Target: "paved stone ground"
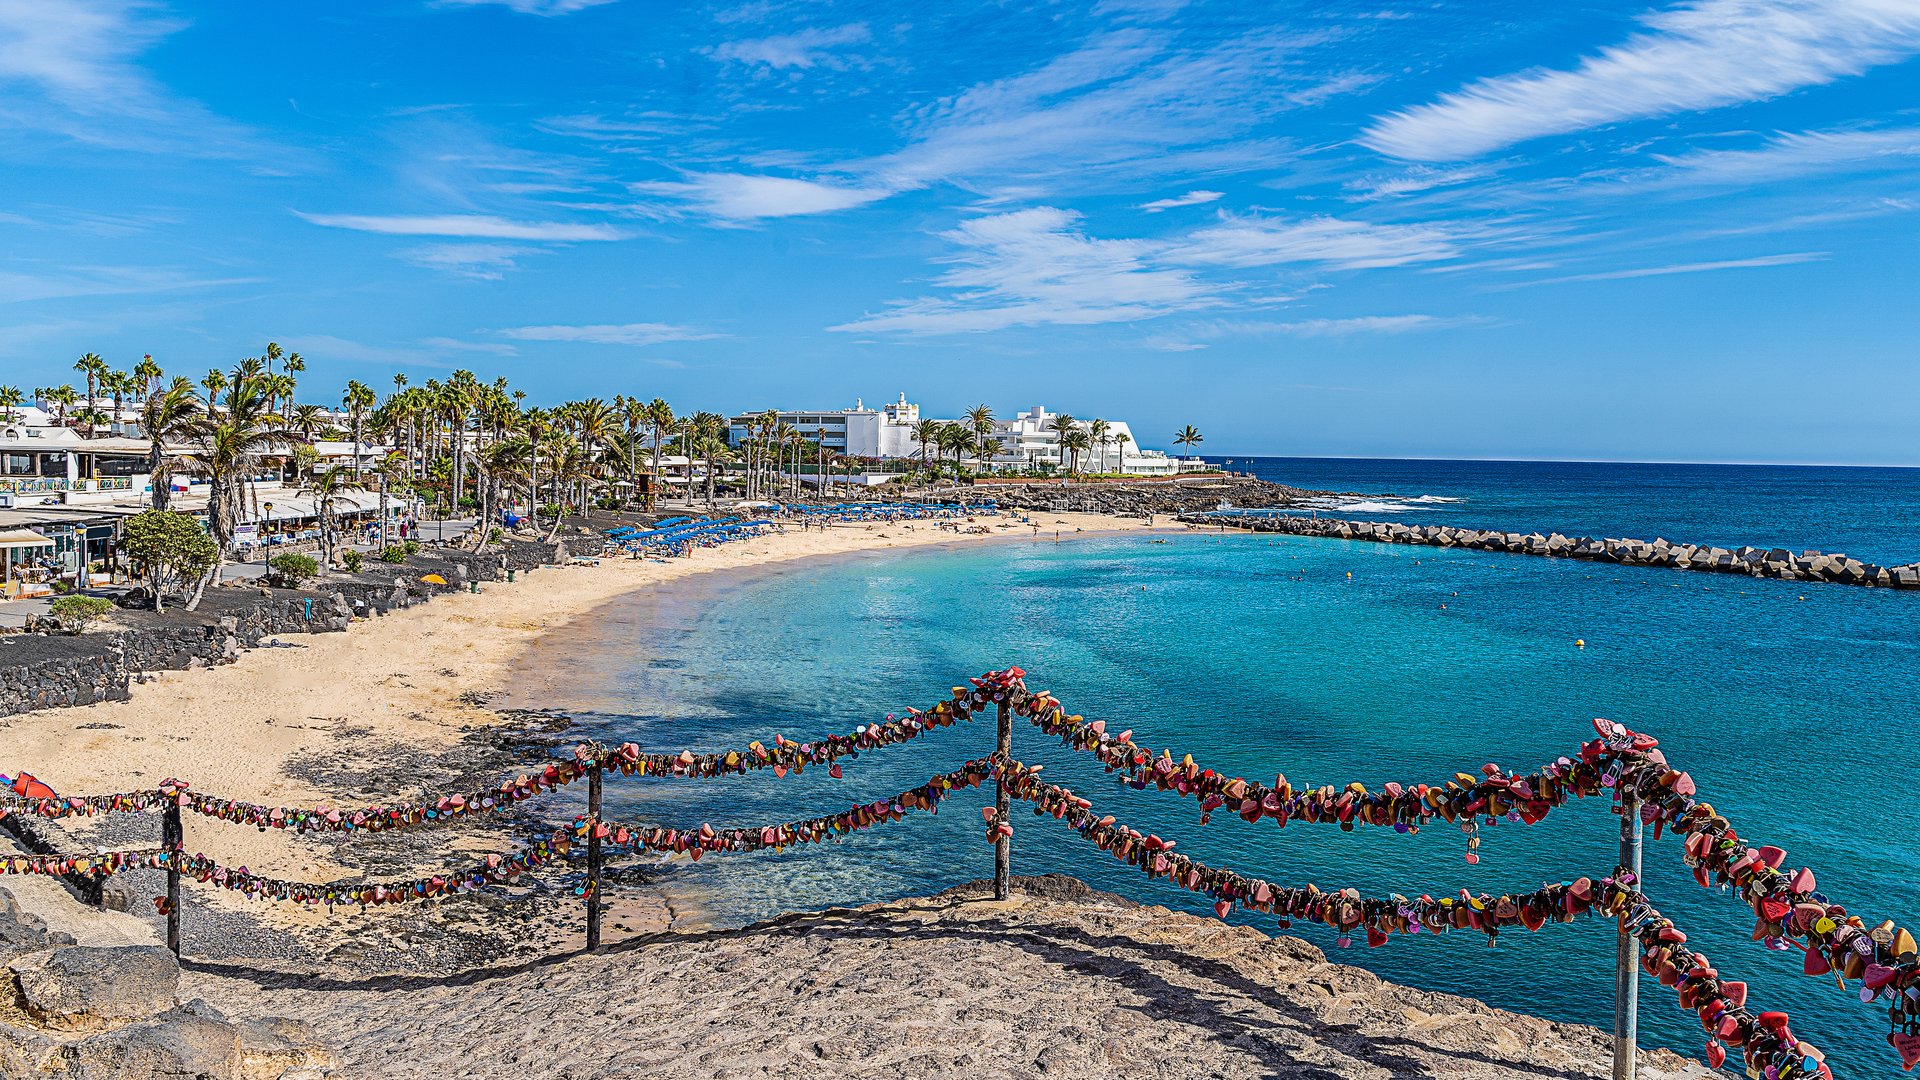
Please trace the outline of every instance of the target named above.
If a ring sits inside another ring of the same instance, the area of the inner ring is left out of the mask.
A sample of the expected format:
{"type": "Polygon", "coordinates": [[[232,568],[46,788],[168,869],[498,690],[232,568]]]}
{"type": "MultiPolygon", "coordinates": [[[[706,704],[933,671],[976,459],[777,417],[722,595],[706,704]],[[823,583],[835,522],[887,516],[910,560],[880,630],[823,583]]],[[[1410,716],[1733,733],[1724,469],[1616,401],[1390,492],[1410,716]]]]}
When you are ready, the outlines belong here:
{"type": "MultiPolygon", "coordinates": [[[[1604,1077],[1610,1068],[1610,1044],[1597,1030],[1500,1012],[1472,1000],[1398,987],[1358,969],[1331,964],[1308,943],[1094,893],[1072,878],[1019,879],[1014,901],[993,903],[980,882],[928,899],[786,917],[742,930],[658,934],[619,942],[592,956],[562,956],[441,978],[263,971],[237,964],[191,965],[181,991],[232,1011],[298,1016],[340,1050],[339,1076],[419,1077],[518,1075],[560,1078],[933,1077],[1027,1078],[1430,1078],[1604,1077]]],[[[1656,1080],[1704,1076],[1705,1070],[1663,1052],[1643,1057],[1641,1076],[1656,1080]]]]}

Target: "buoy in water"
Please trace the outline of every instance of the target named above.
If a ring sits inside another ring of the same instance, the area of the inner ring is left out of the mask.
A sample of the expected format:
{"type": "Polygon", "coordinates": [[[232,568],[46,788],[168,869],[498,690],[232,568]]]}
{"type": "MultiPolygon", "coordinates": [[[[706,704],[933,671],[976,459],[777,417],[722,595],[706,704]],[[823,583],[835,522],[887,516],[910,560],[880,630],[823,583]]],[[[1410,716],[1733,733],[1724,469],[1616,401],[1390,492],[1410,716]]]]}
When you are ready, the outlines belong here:
{"type": "Polygon", "coordinates": [[[1351,580],[1353,576],[1352,572],[1346,572],[1346,578],[1351,580]]]}
{"type": "Polygon", "coordinates": [[[1584,648],[1586,644],[1583,639],[1577,639],[1574,643],[1576,647],[1580,648],[1584,648]]]}

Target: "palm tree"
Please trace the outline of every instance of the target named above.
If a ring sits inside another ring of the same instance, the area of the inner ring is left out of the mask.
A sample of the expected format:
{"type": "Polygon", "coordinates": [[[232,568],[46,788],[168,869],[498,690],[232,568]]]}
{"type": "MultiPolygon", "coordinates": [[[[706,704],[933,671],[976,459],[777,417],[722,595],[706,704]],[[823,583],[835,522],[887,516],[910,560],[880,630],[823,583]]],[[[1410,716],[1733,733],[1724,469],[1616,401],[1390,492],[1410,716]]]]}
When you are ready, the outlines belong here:
{"type": "Polygon", "coordinates": [[[330,427],[324,409],[317,405],[308,403],[295,406],[286,418],[286,423],[289,430],[297,434],[309,444],[315,441],[330,427]]]}
{"type": "MultiPolygon", "coordinates": [[[[1109,423],[1103,419],[1095,418],[1088,426],[1091,448],[1098,450],[1102,455],[1102,466],[1104,466],[1104,453],[1110,429],[1109,423]]],[[[1103,467],[1097,471],[1104,471],[1103,467]]]]}
{"type": "Polygon", "coordinates": [[[287,406],[292,404],[297,375],[304,372],[306,366],[303,356],[297,352],[288,352],[284,358],[282,365],[284,378],[282,395],[287,406]]]}
{"type": "Polygon", "coordinates": [[[0,386],[0,423],[11,423],[17,418],[16,410],[25,402],[25,397],[17,386],[0,386]]]}
{"type": "Polygon", "coordinates": [[[204,419],[194,383],[184,377],[176,377],[166,389],[149,393],[142,410],[140,423],[149,441],[149,468],[152,509],[163,510],[168,508],[174,471],[180,460],[167,451],[166,443],[184,441],[198,429],[204,419]]]}
{"type": "Polygon", "coordinates": [[[1066,434],[1076,429],[1078,422],[1076,418],[1070,414],[1061,413],[1054,416],[1047,424],[1047,428],[1056,433],[1062,452],[1066,449],[1064,442],[1066,434]]]}
{"type": "Polygon", "coordinates": [[[928,447],[938,445],[942,424],[939,420],[925,419],[918,422],[913,429],[913,438],[920,445],[922,468],[928,467],[928,447]]]}
{"type": "Polygon", "coordinates": [[[959,479],[962,457],[973,445],[973,434],[971,430],[959,422],[950,421],[942,424],[937,442],[943,451],[952,451],[954,456],[955,479],[959,479]]]}
{"type": "MultiPolygon", "coordinates": [[[[983,403],[975,406],[967,411],[966,418],[973,432],[977,437],[975,441],[977,448],[983,448],[988,445],[988,438],[992,433],[995,419],[992,409],[983,403]]],[[[983,455],[981,461],[983,469],[985,465],[984,448],[977,451],[983,455]]]]}
{"type": "Polygon", "coordinates": [[[134,367],[132,374],[138,382],[137,396],[143,400],[160,391],[160,381],[163,377],[163,371],[150,354],[145,354],[139,364],[134,367]]]}
{"type": "Polygon", "coordinates": [[[83,424],[87,427],[88,438],[92,438],[97,427],[108,422],[107,414],[94,407],[90,406],[75,414],[74,419],[77,423],[83,424]]]}
{"type": "MultiPolygon", "coordinates": [[[[74,364],[74,370],[84,373],[87,381],[86,398],[87,413],[95,415],[96,392],[100,378],[108,373],[109,369],[105,360],[97,354],[87,352],[74,364]]],[[[94,424],[92,419],[87,419],[87,437],[92,438],[94,434],[94,424]]]]}
{"type": "Polygon", "coordinates": [[[1192,447],[1204,441],[1202,434],[1193,425],[1187,424],[1176,435],[1173,441],[1186,446],[1191,457],[1192,447]]]}
{"type": "Polygon", "coordinates": [[[210,369],[199,383],[206,391],[206,401],[209,412],[214,410],[218,394],[227,387],[229,381],[226,374],[217,369],[210,369]]]}
{"type": "Polygon", "coordinates": [[[1129,434],[1117,431],[1111,436],[1111,440],[1116,447],[1119,465],[1118,471],[1124,475],[1125,471],[1125,446],[1132,441],[1129,434]]]}
{"type": "Polygon", "coordinates": [[[380,461],[375,468],[374,474],[379,482],[379,502],[380,542],[383,549],[388,543],[388,498],[390,490],[407,483],[411,476],[411,464],[404,455],[396,451],[390,451],[380,461]]]}
{"type": "Polygon", "coordinates": [[[1092,442],[1090,433],[1085,429],[1076,428],[1062,434],[1060,438],[1061,448],[1069,453],[1068,469],[1069,475],[1077,473],[1080,453],[1091,448],[1092,442]]]}
{"type": "Polygon", "coordinates": [[[195,609],[208,583],[219,575],[220,565],[231,555],[235,528],[242,512],[248,476],[279,442],[291,436],[274,425],[276,418],[267,407],[267,387],[259,376],[240,380],[229,387],[225,413],[206,417],[196,433],[197,449],[190,455],[197,468],[210,478],[210,494],[208,508],[209,527],[219,555],[215,565],[196,587],[187,609],[195,609]]]}
{"type": "Polygon", "coordinates": [[[324,574],[332,566],[335,540],[334,531],[334,506],[338,497],[349,491],[364,490],[363,484],[348,465],[336,463],[318,473],[307,475],[301,491],[314,496],[319,519],[321,548],[320,573],[324,574]]]}
{"type": "Polygon", "coordinates": [[[627,458],[626,480],[629,485],[623,504],[630,500],[633,489],[637,484],[637,453],[640,436],[648,422],[649,405],[637,398],[616,397],[616,404],[625,435],[627,458]]]}
{"type": "Polygon", "coordinates": [[[789,486],[795,498],[800,496],[800,464],[808,441],[794,426],[782,424],[782,439],[788,448],[792,450],[794,467],[789,486]]]}
{"type": "Polygon", "coordinates": [[[661,466],[662,443],[676,425],[676,419],[670,404],[657,396],[646,406],[647,421],[652,430],[652,476],[649,494],[649,506],[657,504],[658,494],[662,483],[661,466]]]}
{"type": "MultiPolygon", "coordinates": [[[[370,388],[356,380],[349,380],[342,398],[343,407],[350,412],[354,445],[354,470],[356,475],[362,472],[362,437],[364,413],[376,405],[377,397],[370,388]]],[[[298,354],[294,354],[289,361],[298,359],[298,354]]]]}
{"type": "Polygon", "coordinates": [[[480,526],[474,530],[479,538],[475,546],[475,553],[483,553],[491,539],[493,511],[498,506],[500,489],[516,481],[525,480],[529,474],[529,465],[533,451],[532,446],[526,439],[516,437],[497,440],[483,453],[478,455],[476,463],[481,479],[480,526]]]}
{"type": "Polygon", "coordinates": [[[121,371],[108,370],[101,377],[102,391],[111,395],[113,406],[109,426],[121,424],[121,411],[126,396],[134,390],[135,381],[132,375],[121,371]]]}
{"type": "Polygon", "coordinates": [[[705,477],[706,501],[710,509],[715,505],[715,475],[718,462],[731,457],[723,435],[726,425],[725,419],[714,413],[702,411],[694,414],[687,422],[687,431],[682,440],[692,439],[689,455],[698,454],[706,463],[705,477]]]}
{"type": "Polygon", "coordinates": [[[540,507],[538,473],[540,455],[546,447],[549,436],[554,430],[553,419],[547,410],[536,408],[525,411],[520,418],[520,429],[529,443],[527,458],[529,497],[529,521],[533,530],[537,532],[539,528],[538,516],[540,507]]]}
{"type": "Polygon", "coordinates": [[[56,406],[56,426],[67,426],[69,412],[80,400],[80,396],[72,385],[63,384],[43,392],[42,396],[47,402],[56,406]]]}

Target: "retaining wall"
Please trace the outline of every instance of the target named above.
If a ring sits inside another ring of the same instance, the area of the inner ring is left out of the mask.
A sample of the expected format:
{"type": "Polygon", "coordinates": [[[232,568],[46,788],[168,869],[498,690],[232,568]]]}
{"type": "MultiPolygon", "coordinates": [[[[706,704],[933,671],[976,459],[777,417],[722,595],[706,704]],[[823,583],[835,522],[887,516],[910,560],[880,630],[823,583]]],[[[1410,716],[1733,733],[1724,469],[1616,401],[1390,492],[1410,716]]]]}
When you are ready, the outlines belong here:
{"type": "Polygon", "coordinates": [[[369,617],[424,601],[435,594],[467,590],[473,582],[499,580],[510,566],[521,569],[565,560],[565,544],[515,541],[508,550],[480,554],[454,549],[427,549],[410,556],[403,565],[370,560],[357,575],[331,575],[303,591],[230,586],[208,590],[197,610],[130,611],[120,614],[132,627],[77,635],[16,634],[0,636],[0,717],[29,711],[127,699],[131,682],[145,672],[184,669],[228,662],[274,635],[345,631],[353,616],[369,617]],[[420,580],[431,573],[445,579],[444,586],[420,580]]]}

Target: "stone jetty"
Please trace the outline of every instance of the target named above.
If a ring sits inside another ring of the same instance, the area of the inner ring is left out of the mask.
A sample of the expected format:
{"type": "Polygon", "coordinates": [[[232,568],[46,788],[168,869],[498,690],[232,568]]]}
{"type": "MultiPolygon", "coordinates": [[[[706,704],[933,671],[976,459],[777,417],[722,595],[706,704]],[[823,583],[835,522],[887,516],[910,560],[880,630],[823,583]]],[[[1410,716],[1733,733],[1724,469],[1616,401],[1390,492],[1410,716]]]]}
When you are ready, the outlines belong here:
{"type": "Polygon", "coordinates": [[[1362,521],[1292,515],[1249,516],[1215,511],[1181,514],[1179,520],[1198,526],[1219,526],[1292,535],[1513,553],[1617,564],[1736,574],[1794,581],[1814,581],[1863,586],[1920,589],[1920,562],[1886,568],[1841,554],[1806,550],[1796,554],[1780,548],[1722,547],[1676,543],[1663,539],[1570,538],[1558,533],[1522,533],[1444,526],[1362,521]]]}

